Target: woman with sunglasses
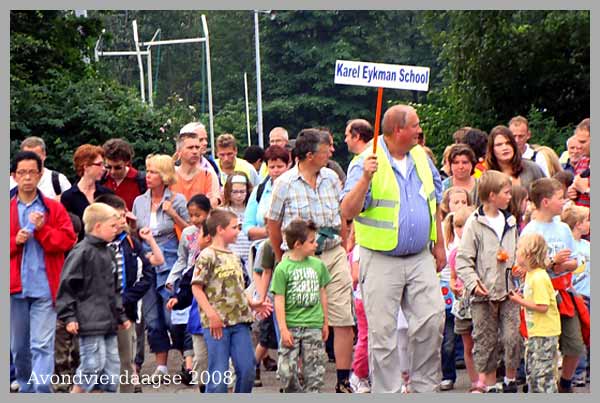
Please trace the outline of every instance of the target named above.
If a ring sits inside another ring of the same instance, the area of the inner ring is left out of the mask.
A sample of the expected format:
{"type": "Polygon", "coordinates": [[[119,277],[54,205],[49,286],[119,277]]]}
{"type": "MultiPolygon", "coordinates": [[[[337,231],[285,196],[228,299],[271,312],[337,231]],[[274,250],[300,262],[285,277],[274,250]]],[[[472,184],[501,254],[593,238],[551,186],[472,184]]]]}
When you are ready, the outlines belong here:
{"type": "MultiPolygon", "coordinates": [[[[61,198],[61,202],[68,212],[82,219],[83,213],[87,206],[93,203],[94,199],[102,194],[113,193],[111,190],[96,183],[101,179],[105,172],[104,157],[104,152],[102,147],[89,144],[85,144],[78,147],[73,156],[73,161],[75,170],[80,179],[69,189],[62,193],[61,198]]],[[[81,240],[84,236],[83,225],[77,239],[81,240]]]]}

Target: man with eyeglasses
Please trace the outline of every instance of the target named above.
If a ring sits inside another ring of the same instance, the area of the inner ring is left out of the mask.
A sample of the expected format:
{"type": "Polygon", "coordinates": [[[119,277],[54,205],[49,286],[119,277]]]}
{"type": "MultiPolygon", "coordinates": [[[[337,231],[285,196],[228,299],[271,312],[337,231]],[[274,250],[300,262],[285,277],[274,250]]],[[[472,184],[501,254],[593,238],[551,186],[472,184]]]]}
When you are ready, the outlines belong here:
{"type": "Polygon", "coordinates": [[[10,244],[10,341],[11,353],[16,371],[19,392],[51,393],[54,389],[49,379],[55,369],[55,337],[56,319],[55,302],[65,253],[72,248],[77,239],[69,216],[61,203],[44,195],[38,188],[43,166],[41,158],[35,152],[26,151],[15,154],[11,170],[17,183],[16,193],[10,199],[10,222],[9,226],[10,244]]]}
{"type": "Polygon", "coordinates": [[[103,148],[105,155],[105,163],[106,173],[98,183],[108,188],[125,201],[129,212],[133,207],[133,202],[137,196],[146,192],[147,188],[144,174],[134,168],[131,164],[134,155],[134,151],[131,145],[126,141],[120,138],[113,138],[104,143],[103,148]]]}
{"type": "MultiPolygon", "coordinates": [[[[64,174],[58,172],[47,168],[44,165],[47,156],[46,153],[46,146],[44,141],[42,138],[35,136],[30,136],[23,140],[20,145],[20,151],[30,151],[36,153],[40,158],[42,162],[42,174],[38,184],[38,187],[45,196],[59,200],[62,192],[72,187],[71,184],[64,174]]],[[[10,184],[11,196],[16,192],[17,184],[13,176],[10,176],[10,184]]]]}

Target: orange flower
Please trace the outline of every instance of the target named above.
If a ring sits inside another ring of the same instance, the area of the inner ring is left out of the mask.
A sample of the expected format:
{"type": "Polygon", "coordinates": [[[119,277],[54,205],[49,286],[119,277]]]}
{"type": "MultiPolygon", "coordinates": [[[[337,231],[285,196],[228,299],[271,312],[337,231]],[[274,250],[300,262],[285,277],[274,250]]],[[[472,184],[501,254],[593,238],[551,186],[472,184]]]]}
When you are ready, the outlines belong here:
{"type": "Polygon", "coordinates": [[[508,252],[506,250],[502,249],[499,249],[497,255],[497,260],[501,262],[506,262],[509,258],[508,252]]]}

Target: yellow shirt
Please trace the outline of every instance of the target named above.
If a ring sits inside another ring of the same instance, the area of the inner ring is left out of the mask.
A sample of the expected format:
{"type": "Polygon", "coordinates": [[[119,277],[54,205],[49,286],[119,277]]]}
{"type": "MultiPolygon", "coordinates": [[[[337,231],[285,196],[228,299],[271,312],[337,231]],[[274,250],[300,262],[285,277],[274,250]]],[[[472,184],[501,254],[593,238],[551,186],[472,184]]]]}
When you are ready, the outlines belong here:
{"type": "Polygon", "coordinates": [[[561,331],[560,315],[558,311],[555,292],[548,274],[544,269],[539,268],[532,271],[527,272],[523,292],[524,299],[531,301],[537,304],[549,306],[547,312],[542,313],[527,309],[525,311],[526,324],[529,337],[537,336],[546,337],[560,335],[561,331]]]}

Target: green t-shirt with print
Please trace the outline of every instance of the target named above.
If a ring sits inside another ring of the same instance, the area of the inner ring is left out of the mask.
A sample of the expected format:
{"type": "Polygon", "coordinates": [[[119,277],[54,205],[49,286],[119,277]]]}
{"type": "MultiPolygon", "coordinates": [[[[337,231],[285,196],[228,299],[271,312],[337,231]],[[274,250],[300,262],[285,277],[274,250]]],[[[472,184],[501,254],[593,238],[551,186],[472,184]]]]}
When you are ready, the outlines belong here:
{"type": "Polygon", "coordinates": [[[331,280],[329,272],[323,262],[315,257],[310,256],[302,261],[293,261],[288,257],[283,259],[275,268],[271,285],[271,293],[285,296],[285,303],[286,321],[288,328],[298,327],[321,328],[324,322],[324,318],[320,296],[320,289],[326,286],[331,280]]]}
{"type": "MultiPolygon", "coordinates": [[[[248,323],[254,320],[244,292],[243,268],[239,257],[230,251],[223,251],[208,247],[201,251],[196,263],[191,284],[203,285],[204,291],[209,302],[220,315],[226,328],[240,323],[248,323]]],[[[209,322],[206,314],[201,310],[202,327],[209,329],[209,322]]]]}

